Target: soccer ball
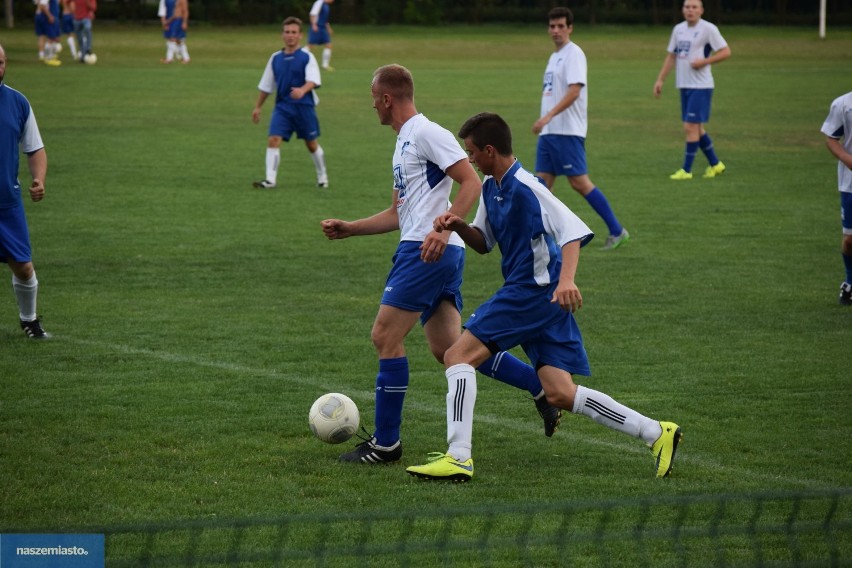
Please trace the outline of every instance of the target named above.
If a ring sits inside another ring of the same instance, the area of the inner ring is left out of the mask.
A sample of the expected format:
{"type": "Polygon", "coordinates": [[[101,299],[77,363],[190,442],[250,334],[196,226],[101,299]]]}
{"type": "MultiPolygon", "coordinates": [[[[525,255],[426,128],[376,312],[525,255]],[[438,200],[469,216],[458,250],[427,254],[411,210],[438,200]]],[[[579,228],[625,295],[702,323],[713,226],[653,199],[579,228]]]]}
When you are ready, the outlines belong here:
{"type": "Polygon", "coordinates": [[[332,444],[342,443],[350,439],[358,429],[360,422],[360,415],[356,405],[348,396],[338,393],[327,393],[318,398],[313,404],[309,413],[309,425],[314,434],[322,441],[332,444]]]}
{"type": "Polygon", "coordinates": [[[84,55],[83,60],[86,64],[88,64],[92,65],[96,63],[97,63],[97,58],[96,54],[92,53],[87,53],[89,54],[84,55]]]}

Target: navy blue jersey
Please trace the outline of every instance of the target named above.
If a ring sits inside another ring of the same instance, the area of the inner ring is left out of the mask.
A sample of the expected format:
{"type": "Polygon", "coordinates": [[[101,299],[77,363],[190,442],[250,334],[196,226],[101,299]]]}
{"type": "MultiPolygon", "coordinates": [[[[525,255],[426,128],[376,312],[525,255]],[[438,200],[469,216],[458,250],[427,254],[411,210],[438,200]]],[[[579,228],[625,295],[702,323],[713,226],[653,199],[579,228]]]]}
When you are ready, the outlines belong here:
{"type": "Polygon", "coordinates": [[[293,99],[291,95],[292,88],[301,87],[309,80],[319,87],[321,82],[319,67],[313,55],[305,49],[298,49],[292,53],[286,53],[283,49],[275,53],[269,59],[258,87],[262,91],[270,94],[275,93],[276,105],[284,105],[297,104],[314,106],[316,102],[316,97],[313,91],[300,99],[293,99]]]}
{"type": "Polygon", "coordinates": [[[9,208],[21,204],[21,190],[18,178],[19,160],[19,152],[31,153],[41,149],[43,145],[31,107],[27,99],[18,91],[4,84],[0,84],[0,163],[2,167],[0,171],[0,208],[9,208]]]}

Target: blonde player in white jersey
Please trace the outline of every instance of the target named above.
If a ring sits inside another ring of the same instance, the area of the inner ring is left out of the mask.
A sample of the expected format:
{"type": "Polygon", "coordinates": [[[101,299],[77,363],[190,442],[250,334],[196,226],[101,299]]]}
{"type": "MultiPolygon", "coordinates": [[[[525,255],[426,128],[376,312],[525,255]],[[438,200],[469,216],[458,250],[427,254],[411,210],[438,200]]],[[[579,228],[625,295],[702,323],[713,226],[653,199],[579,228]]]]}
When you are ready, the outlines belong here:
{"type": "Polygon", "coordinates": [[[839,97],[832,102],[829,113],[822,126],[821,131],[826,137],[826,145],[831,154],[838,159],[838,187],[841,199],[841,212],[842,236],[841,251],[846,273],[845,281],[841,283],[839,301],[840,305],[852,305],[852,91],[839,97]]]}
{"type": "Polygon", "coordinates": [[[629,234],[616,217],[604,193],[590,180],[586,161],[585,142],[588,124],[587,111],[588,106],[587,71],[586,57],[582,49],[570,40],[573,29],[573,15],[570,9],[562,7],[552,8],[548,15],[549,23],[548,31],[554,44],[554,51],[550,57],[545,71],[541,101],[541,115],[532,128],[533,132],[539,135],[536,160],[536,173],[551,191],[558,176],[565,175],[573,189],[585,198],[588,203],[605,222],[609,231],[604,250],[614,250],[629,240],[629,234]]]}
{"type": "MultiPolygon", "coordinates": [[[[464,243],[458,236],[448,231],[438,232],[433,229],[433,219],[449,210],[463,219],[480,197],[481,185],[479,178],[453,134],[418,112],[414,103],[414,86],[411,72],[399,65],[387,65],[375,70],[371,87],[373,106],[382,125],[390,126],[398,135],[392,163],[393,179],[392,202],[388,208],[369,217],[353,221],[326,219],[320,225],[330,240],[400,231],[400,242],[394,256],[371,335],[380,362],[375,385],[375,432],[352,450],[340,456],[340,461],[367,464],[396,462],[402,457],[401,430],[403,403],[410,379],[404,339],[419,320],[422,325],[433,356],[441,363],[446,351],[461,334],[461,287],[464,262],[464,243]],[[460,185],[454,200],[449,202],[453,181],[460,185]]],[[[478,368],[482,373],[529,392],[536,400],[536,406],[545,422],[545,434],[550,437],[558,424],[560,412],[549,405],[534,369],[507,353],[496,353],[478,368]]]]}
{"type": "Polygon", "coordinates": [[[685,21],[674,26],[668,46],[668,52],[654,86],[654,95],[660,98],[665,79],[672,69],[676,69],[676,87],[680,90],[682,118],[686,141],[683,167],[669,177],[673,180],[689,180],[693,178],[692,170],[694,159],[699,149],[704,153],[709,163],[703,177],[712,179],[724,172],[726,167],[716,155],[712,140],[705,130],[704,124],[709,121],[714,84],[710,65],[726,60],[731,54],[730,48],[715,25],[701,18],[704,12],[702,0],[685,0],[682,9],[685,21]]]}

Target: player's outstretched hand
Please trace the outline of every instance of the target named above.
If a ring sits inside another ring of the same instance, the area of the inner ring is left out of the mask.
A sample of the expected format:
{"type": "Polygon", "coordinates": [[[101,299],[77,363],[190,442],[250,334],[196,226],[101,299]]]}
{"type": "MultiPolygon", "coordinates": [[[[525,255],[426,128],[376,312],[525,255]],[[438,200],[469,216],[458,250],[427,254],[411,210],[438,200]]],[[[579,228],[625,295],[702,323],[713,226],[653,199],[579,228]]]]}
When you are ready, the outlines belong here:
{"type": "Polygon", "coordinates": [[[321,226],[324,234],[330,240],[344,239],[352,235],[349,228],[349,224],[347,222],[337,219],[326,219],[321,222],[321,226]]]}
{"type": "Polygon", "coordinates": [[[452,231],[458,231],[465,223],[462,218],[448,211],[435,218],[433,225],[435,231],[440,233],[445,230],[452,231]]]}

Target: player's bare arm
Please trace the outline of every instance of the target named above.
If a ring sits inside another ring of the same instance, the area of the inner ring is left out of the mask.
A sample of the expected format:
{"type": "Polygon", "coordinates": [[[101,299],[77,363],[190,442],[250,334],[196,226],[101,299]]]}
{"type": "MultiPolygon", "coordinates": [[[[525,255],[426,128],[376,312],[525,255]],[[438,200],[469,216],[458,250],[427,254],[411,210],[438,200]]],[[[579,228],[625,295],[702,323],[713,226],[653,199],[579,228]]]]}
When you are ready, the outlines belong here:
{"type": "Polygon", "coordinates": [[[454,231],[464,240],[467,245],[480,254],[484,254],[488,252],[484,237],[479,230],[467,224],[465,220],[448,211],[436,218],[433,224],[436,231],[454,231]]]}
{"type": "MultiPolygon", "coordinates": [[[[481,192],[481,181],[470,163],[467,159],[462,159],[448,168],[445,173],[459,185],[459,189],[453,201],[449,211],[461,217],[465,217],[473,206],[479,199],[481,192]]],[[[439,260],[445,251],[449,238],[449,232],[439,232],[432,230],[421,245],[421,259],[425,262],[435,262],[439,260]]]]}
{"type": "Polygon", "coordinates": [[[47,168],[47,156],[43,147],[35,152],[27,155],[28,166],[30,173],[33,178],[29,190],[32,201],[37,202],[43,199],[45,190],[44,184],[47,168]]]}
{"type": "Polygon", "coordinates": [[[580,240],[565,244],[562,248],[562,265],[558,284],[551,299],[551,303],[558,303],[565,311],[575,312],[582,307],[582,297],[580,292],[574,281],[580,253],[580,240]]]}
{"type": "Polygon", "coordinates": [[[291,97],[295,100],[299,100],[316,87],[316,83],[309,81],[300,87],[295,87],[291,88],[291,97]]]}
{"type": "Polygon", "coordinates": [[[366,218],[353,221],[345,221],[337,219],[327,219],[321,222],[322,229],[327,238],[331,240],[343,239],[348,237],[388,233],[399,229],[399,220],[396,207],[396,202],[398,198],[398,191],[394,190],[393,194],[394,198],[391,207],[366,218]]]}
{"type": "Polygon", "coordinates": [[[665,79],[674,67],[676,61],[675,54],[669,53],[665,59],[654,86],[654,94],[656,97],[660,97],[662,93],[662,89],[665,79]]]}
{"type": "Polygon", "coordinates": [[[556,116],[570,107],[579,98],[582,88],[585,86],[581,84],[571,84],[565,96],[546,114],[538,119],[534,124],[532,128],[533,133],[540,134],[544,127],[556,116]]]}
{"type": "Polygon", "coordinates": [[[826,145],[829,151],[841,162],[850,169],[852,169],[852,154],[848,154],[838,138],[826,137],[826,145]]]}
{"type": "Polygon", "coordinates": [[[259,91],[258,99],[254,108],[252,112],[252,120],[254,123],[258,123],[260,118],[261,112],[261,108],[267,98],[268,98],[269,94],[263,91],[259,91]]]}
{"type": "Polygon", "coordinates": [[[702,68],[707,65],[718,63],[730,57],[731,53],[731,49],[727,46],[712,54],[709,58],[697,59],[691,63],[691,67],[697,70],[702,68]]]}

